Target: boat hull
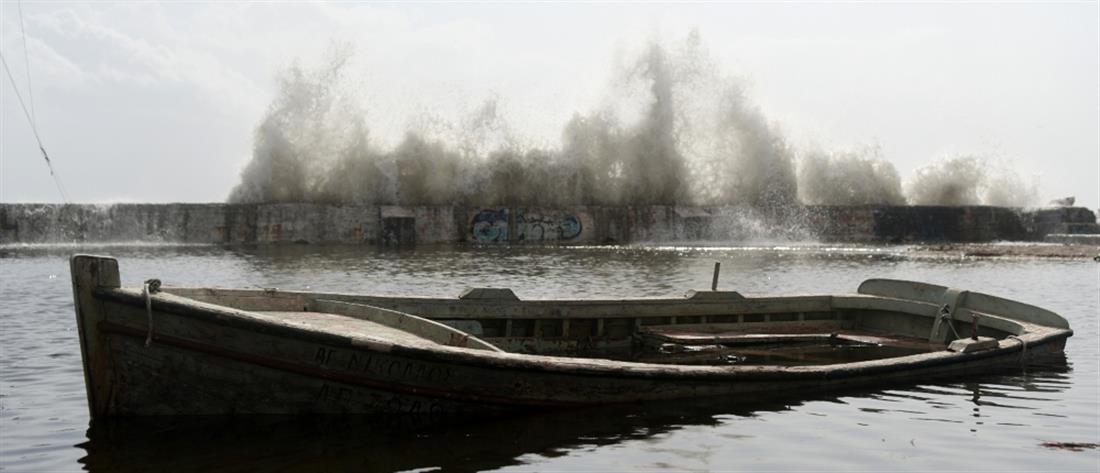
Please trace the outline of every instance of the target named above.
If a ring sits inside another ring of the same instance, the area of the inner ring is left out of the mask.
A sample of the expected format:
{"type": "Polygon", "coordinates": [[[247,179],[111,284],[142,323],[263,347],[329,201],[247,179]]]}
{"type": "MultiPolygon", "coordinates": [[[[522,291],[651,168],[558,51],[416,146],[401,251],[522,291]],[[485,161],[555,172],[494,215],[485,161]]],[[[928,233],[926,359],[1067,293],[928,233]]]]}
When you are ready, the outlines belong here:
{"type": "Polygon", "coordinates": [[[168,312],[154,312],[155,332],[148,347],[143,309],[115,301],[104,301],[102,306],[113,314],[97,326],[105,368],[92,384],[106,386],[107,398],[96,413],[101,416],[299,414],[423,415],[431,418],[532,409],[716,396],[761,399],[798,393],[815,392],[988,373],[994,363],[1012,367],[1033,358],[1063,351],[1064,337],[1022,350],[981,353],[958,359],[934,357],[904,365],[868,363],[854,370],[843,367],[807,367],[801,370],[738,369],[711,367],[672,371],[648,370],[633,363],[607,363],[538,356],[482,354],[463,356],[382,344],[356,343],[355,339],[331,340],[258,333],[168,312]]]}
{"type": "Polygon", "coordinates": [[[508,353],[443,346],[407,345],[360,334],[318,330],[289,323],[271,323],[242,311],[163,294],[146,297],[139,292],[118,288],[117,265],[111,259],[74,260],[74,290],[92,417],[175,415],[417,415],[433,419],[537,409],[719,396],[755,400],[817,392],[984,374],[999,366],[1016,366],[1032,358],[1061,353],[1070,330],[1050,330],[1015,341],[1003,341],[994,349],[973,353],[934,352],[898,358],[830,365],[803,366],[682,366],[508,353]]]}

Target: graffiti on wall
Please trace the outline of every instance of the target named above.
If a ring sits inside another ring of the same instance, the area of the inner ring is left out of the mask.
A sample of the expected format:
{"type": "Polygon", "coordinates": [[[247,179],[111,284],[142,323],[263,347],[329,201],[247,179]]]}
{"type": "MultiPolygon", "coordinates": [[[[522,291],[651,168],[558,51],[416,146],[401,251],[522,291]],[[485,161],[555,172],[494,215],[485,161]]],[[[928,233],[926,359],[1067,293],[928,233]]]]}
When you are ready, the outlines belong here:
{"type": "Polygon", "coordinates": [[[551,213],[526,212],[517,214],[516,221],[516,241],[552,241],[569,240],[575,238],[581,234],[583,228],[580,220],[575,215],[556,212],[551,213]]]}
{"type": "Polygon", "coordinates": [[[480,243],[501,242],[506,242],[509,238],[509,214],[508,209],[483,209],[472,219],[471,232],[473,241],[480,243]]]}
{"type": "Polygon", "coordinates": [[[473,242],[482,243],[517,241],[563,241],[575,239],[581,235],[583,228],[580,218],[573,214],[558,211],[544,212],[530,212],[519,210],[514,215],[514,226],[510,235],[510,214],[508,209],[482,209],[471,219],[471,237],[473,242]]]}

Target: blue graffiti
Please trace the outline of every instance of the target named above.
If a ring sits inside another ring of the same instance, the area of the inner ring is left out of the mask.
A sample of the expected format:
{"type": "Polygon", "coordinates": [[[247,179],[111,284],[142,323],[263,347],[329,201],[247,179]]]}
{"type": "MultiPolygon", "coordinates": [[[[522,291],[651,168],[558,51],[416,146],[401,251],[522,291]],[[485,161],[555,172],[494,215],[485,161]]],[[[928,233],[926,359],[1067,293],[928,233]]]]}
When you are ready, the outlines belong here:
{"type": "Polygon", "coordinates": [[[508,209],[493,210],[491,209],[486,209],[479,212],[473,219],[471,231],[474,241],[481,243],[498,242],[506,242],[509,238],[509,214],[508,209]]]}
{"type": "Polygon", "coordinates": [[[580,235],[583,229],[580,221],[575,215],[549,215],[531,212],[519,214],[516,219],[516,226],[517,240],[540,241],[570,240],[580,235]]]}
{"type": "Polygon", "coordinates": [[[559,225],[560,233],[564,239],[570,239],[580,235],[582,228],[581,222],[573,215],[568,215],[559,225]]]}

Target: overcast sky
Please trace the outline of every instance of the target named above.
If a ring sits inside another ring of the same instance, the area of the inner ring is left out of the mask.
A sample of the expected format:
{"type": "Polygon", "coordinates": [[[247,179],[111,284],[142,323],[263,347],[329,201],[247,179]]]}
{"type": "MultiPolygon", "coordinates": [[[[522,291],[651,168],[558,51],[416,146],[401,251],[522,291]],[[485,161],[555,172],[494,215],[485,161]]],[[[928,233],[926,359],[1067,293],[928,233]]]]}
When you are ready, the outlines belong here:
{"type": "MultiPolygon", "coordinates": [[[[876,144],[906,180],[921,166],[950,154],[976,154],[1009,163],[1025,179],[1038,179],[1043,200],[1075,195],[1080,205],[1100,206],[1100,31],[1098,3],[855,4],[555,5],[388,4],[374,5],[300,3],[256,4],[188,3],[22,3],[35,113],[42,138],[73,202],[223,202],[251,155],[253,132],[276,92],[276,76],[297,58],[305,66],[318,64],[333,44],[349,44],[355,51],[354,76],[360,86],[372,135],[383,142],[401,134],[412,118],[426,110],[443,117],[461,116],[493,96],[518,134],[553,147],[570,115],[592,110],[606,93],[616,55],[656,39],[680,39],[696,29],[719,67],[748,84],[747,95],[785,134],[796,149],[847,149],[876,144]]],[[[0,97],[0,202],[56,202],[60,199],[6,75],[0,97]]],[[[2,51],[25,98],[27,79],[17,3],[2,3],[2,51]]]]}

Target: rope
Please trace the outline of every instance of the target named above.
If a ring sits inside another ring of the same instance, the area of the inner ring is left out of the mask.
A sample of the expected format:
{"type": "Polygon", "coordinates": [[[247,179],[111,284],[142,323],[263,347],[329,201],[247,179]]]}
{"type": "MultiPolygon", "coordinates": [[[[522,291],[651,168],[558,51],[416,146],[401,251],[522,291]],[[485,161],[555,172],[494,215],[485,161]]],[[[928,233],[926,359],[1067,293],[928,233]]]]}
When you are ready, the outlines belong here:
{"type": "Polygon", "coordinates": [[[978,332],[979,334],[979,323],[981,316],[977,313],[971,312],[972,322],[972,333],[970,338],[976,341],[979,337],[978,332]]]}
{"type": "Polygon", "coordinates": [[[145,342],[145,347],[149,347],[151,345],[153,338],[153,315],[151,305],[151,294],[159,292],[161,284],[161,281],[157,279],[149,279],[144,282],[143,287],[143,296],[144,296],[147,313],[147,323],[148,327],[147,336],[145,342]]]}
{"type": "Polygon", "coordinates": [[[1024,361],[1026,359],[1027,351],[1027,342],[1023,339],[1016,335],[1010,335],[1006,338],[1010,339],[1014,339],[1020,342],[1022,346],[1021,357],[1021,361],[1024,361]]]}
{"type": "Polygon", "coordinates": [[[955,335],[955,339],[959,339],[963,338],[957,331],[953,325],[950,310],[950,305],[944,304],[940,311],[940,319],[950,328],[952,333],[955,335]]]}

